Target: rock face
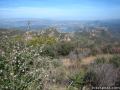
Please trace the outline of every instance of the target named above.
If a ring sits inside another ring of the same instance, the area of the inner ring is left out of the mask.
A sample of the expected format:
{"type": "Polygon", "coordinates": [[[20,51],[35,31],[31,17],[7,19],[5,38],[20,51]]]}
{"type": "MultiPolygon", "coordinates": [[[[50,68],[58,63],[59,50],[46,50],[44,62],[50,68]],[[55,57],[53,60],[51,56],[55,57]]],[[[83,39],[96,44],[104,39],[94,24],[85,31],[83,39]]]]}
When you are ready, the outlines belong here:
{"type": "Polygon", "coordinates": [[[64,37],[63,41],[69,41],[67,42],[71,41],[71,40],[70,36],[66,34],[64,37]]]}
{"type": "Polygon", "coordinates": [[[26,41],[31,40],[33,36],[31,31],[27,31],[24,35],[26,41]]]}

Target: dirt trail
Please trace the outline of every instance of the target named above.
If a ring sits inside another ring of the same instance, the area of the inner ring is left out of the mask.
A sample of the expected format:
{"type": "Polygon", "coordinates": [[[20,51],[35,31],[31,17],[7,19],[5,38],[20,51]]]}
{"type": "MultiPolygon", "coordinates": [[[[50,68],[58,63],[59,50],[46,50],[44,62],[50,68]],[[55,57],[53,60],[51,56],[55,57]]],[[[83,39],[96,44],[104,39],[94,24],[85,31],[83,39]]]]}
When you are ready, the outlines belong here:
{"type": "Polygon", "coordinates": [[[84,57],[81,61],[81,64],[85,65],[89,65],[90,63],[94,62],[94,61],[96,58],[96,56],[90,56],[85,58],[84,57]]]}
{"type": "MultiPolygon", "coordinates": [[[[108,58],[112,56],[113,55],[109,55],[107,54],[105,55],[99,55],[86,57],[82,59],[81,60],[80,64],[83,65],[88,65],[93,62],[94,62],[95,59],[99,57],[103,57],[108,58]]],[[[74,65],[77,63],[79,63],[75,60],[72,60],[72,61],[68,58],[63,58],[62,61],[63,65],[67,67],[74,65]]]]}
{"type": "MultiPolygon", "coordinates": [[[[96,57],[94,56],[91,56],[81,59],[81,64],[86,65],[91,64],[89,63],[93,62],[96,57]]],[[[75,64],[76,63],[76,59],[74,62],[72,59],[72,62],[69,58],[66,58],[62,59],[63,66],[64,65],[67,67],[75,64]]]]}
{"type": "MultiPolygon", "coordinates": [[[[72,66],[76,64],[77,64],[79,62],[77,60],[72,60],[72,61],[68,58],[63,58],[62,61],[63,65],[66,67],[72,66]]],[[[90,57],[86,57],[80,60],[82,61],[80,62],[79,63],[81,63],[81,65],[88,65],[95,60],[96,57],[94,56],[88,56],[90,57]]]]}

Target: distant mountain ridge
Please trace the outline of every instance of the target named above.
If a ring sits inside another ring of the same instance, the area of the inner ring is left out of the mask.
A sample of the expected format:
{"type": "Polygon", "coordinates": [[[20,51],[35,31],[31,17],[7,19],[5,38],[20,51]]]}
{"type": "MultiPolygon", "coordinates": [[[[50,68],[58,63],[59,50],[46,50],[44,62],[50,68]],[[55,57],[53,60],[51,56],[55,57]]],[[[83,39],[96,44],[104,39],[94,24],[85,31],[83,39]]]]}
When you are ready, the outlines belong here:
{"type": "Polygon", "coordinates": [[[115,31],[120,32],[120,20],[111,20],[95,21],[82,21],[78,20],[77,22],[77,20],[63,21],[51,20],[35,19],[3,19],[1,20],[0,21],[0,28],[11,29],[26,30],[27,30],[28,24],[29,21],[30,23],[30,30],[33,31],[37,31],[51,27],[55,27],[56,28],[60,31],[65,32],[83,31],[84,30],[92,30],[98,28],[105,28],[114,32],[115,31]]]}

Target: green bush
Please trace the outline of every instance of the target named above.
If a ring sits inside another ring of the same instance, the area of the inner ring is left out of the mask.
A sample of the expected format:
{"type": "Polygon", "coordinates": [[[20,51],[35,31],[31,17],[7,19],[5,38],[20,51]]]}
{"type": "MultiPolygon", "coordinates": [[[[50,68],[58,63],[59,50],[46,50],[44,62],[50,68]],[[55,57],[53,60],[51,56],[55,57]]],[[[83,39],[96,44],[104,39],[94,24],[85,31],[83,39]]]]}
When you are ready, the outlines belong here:
{"type": "Polygon", "coordinates": [[[106,59],[102,57],[103,58],[98,58],[93,62],[96,64],[102,64],[107,63],[107,60],[106,59]]]}
{"type": "Polygon", "coordinates": [[[36,46],[43,45],[44,44],[51,45],[56,43],[57,42],[55,37],[43,36],[36,37],[38,36],[34,37],[30,40],[27,41],[27,44],[31,46],[31,45],[36,46]]]}
{"type": "Polygon", "coordinates": [[[81,71],[81,72],[75,75],[70,78],[71,80],[72,82],[73,80],[72,86],[75,87],[79,88],[83,87],[83,86],[85,82],[84,81],[85,76],[85,72],[83,71],[81,71]]]}
{"type": "Polygon", "coordinates": [[[93,71],[87,71],[84,77],[84,84],[86,85],[91,83],[93,86],[97,84],[96,80],[96,76],[97,77],[95,72],[93,71]]]}
{"type": "Polygon", "coordinates": [[[116,55],[112,57],[109,61],[110,63],[117,67],[120,67],[120,56],[118,55],[116,55]]]}
{"type": "Polygon", "coordinates": [[[47,45],[43,48],[43,52],[42,50],[41,54],[44,55],[52,57],[57,57],[58,55],[57,56],[57,51],[53,45],[47,45]]]}
{"type": "Polygon", "coordinates": [[[66,56],[67,55],[74,49],[74,45],[72,43],[68,42],[60,42],[59,44],[58,42],[57,49],[58,55],[66,56]]]}
{"type": "Polygon", "coordinates": [[[53,57],[64,56],[68,55],[74,48],[74,45],[72,43],[68,42],[59,42],[61,43],[57,43],[53,45],[45,45],[43,49],[43,52],[41,54],[53,57]]]}

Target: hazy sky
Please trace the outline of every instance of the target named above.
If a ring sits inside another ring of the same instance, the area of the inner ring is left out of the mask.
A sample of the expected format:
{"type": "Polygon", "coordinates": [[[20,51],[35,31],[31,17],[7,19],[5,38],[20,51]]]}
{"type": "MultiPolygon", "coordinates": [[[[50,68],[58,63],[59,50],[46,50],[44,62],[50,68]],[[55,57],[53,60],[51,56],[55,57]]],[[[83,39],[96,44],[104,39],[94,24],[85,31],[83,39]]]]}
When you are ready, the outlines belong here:
{"type": "Polygon", "coordinates": [[[120,19],[120,0],[0,0],[0,18],[35,18],[48,19],[52,19],[73,20],[93,20],[110,19],[120,19]]]}

